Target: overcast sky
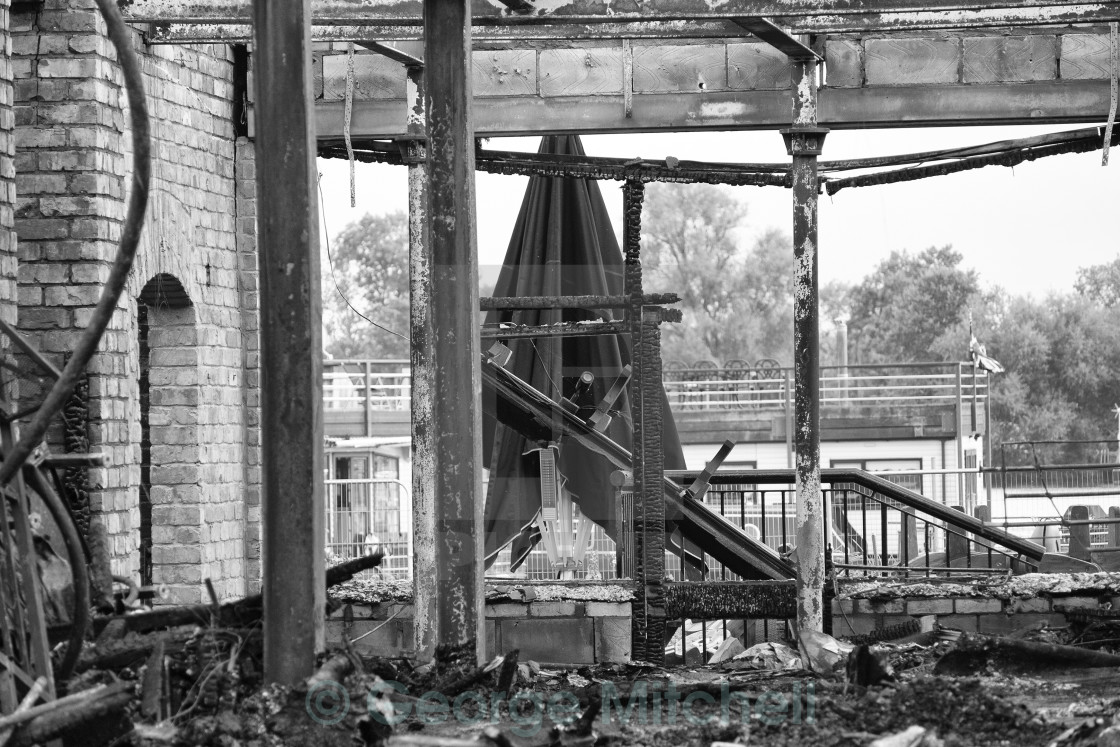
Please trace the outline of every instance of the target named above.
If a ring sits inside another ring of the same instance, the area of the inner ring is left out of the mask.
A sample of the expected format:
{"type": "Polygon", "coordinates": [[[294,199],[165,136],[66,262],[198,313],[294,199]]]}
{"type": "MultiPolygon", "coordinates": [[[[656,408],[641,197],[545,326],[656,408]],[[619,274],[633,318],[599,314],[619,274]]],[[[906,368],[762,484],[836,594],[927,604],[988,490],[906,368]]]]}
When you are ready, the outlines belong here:
{"type": "MultiPolygon", "coordinates": [[[[833,197],[822,195],[820,213],[820,270],[822,283],[834,279],[857,282],[893,250],[951,244],[965,256],[965,264],[978,270],[985,285],[1001,285],[1011,292],[1038,295],[1071,289],[1079,267],[1107,262],[1120,254],[1117,225],[1120,184],[1120,152],[1113,152],[1112,166],[1102,168],[1100,152],[1056,156],[1010,168],[996,166],[908,183],[843,190],[833,197]]],[[[788,161],[778,132],[738,132],[605,135],[583,136],[584,148],[592,155],[661,159],[667,156],[708,161],[788,161]]],[[[827,137],[824,159],[841,159],[912,152],[983,143],[1075,128],[1034,126],[845,131],[835,131],[827,137]]],[[[323,228],[333,240],[346,224],[367,212],[407,211],[406,171],[404,167],[357,164],[357,208],[350,208],[347,162],[320,160],[325,216],[323,228]]],[[[501,264],[528,178],[479,174],[477,178],[479,264],[491,267],[501,264]]],[[[745,202],[747,231],[754,233],[775,226],[789,232],[792,213],[789,190],[775,187],[729,187],[745,202]]],[[[621,182],[600,183],[617,231],[621,221],[621,182]]],[[[490,139],[490,148],[535,151],[540,138],[490,139]]]]}

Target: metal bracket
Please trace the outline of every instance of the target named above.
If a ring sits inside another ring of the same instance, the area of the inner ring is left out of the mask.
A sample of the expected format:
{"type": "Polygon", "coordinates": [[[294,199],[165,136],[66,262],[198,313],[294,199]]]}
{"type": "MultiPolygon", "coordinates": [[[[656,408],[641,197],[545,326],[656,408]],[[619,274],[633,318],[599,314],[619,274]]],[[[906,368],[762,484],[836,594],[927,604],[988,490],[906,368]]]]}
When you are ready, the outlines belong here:
{"type": "Polygon", "coordinates": [[[419,139],[399,139],[395,141],[400,153],[402,165],[413,165],[425,163],[427,159],[426,146],[426,141],[419,139]]]}
{"type": "Polygon", "coordinates": [[[804,156],[818,156],[822,154],[824,140],[830,129],[822,127],[797,127],[779,130],[785,143],[788,155],[793,156],[799,155],[804,156]]]}

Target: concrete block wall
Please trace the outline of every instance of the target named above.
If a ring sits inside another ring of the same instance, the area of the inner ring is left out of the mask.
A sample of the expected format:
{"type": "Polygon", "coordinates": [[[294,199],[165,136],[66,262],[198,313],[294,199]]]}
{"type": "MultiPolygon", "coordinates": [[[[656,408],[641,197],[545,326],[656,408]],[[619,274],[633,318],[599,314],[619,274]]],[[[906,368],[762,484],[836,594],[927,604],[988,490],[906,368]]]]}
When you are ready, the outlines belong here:
{"type": "MultiPolygon", "coordinates": [[[[198,602],[206,598],[202,580],[211,577],[220,597],[240,596],[257,585],[246,524],[256,421],[247,410],[256,406],[248,384],[256,363],[245,351],[256,344],[255,295],[246,292],[245,283],[255,284],[255,270],[244,272],[255,249],[255,225],[239,221],[238,167],[251,170],[252,150],[239,150],[233,111],[233,56],[227,46],[148,47],[136,36],[152,123],[153,187],[142,243],[127,292],[91,366],[91,447],[108,455],[109,467],[91,472],[92,510],[110,534],[114,572],[135,576],[139,565],[140,414],[138,373],[137,298],[151,282],[173,281],[188,300],[186,308],[162,308],[159,293],[150,317],[153,562],[155,581],[171,584],[175,602],[198,602]]],[[[96,302],[119,239],[128,187],[122,176],[132,168],[128,118],[122,110],[121,74],[98,12],[90,0],[46,0],[40,9],[13,18],[17,124],[17,231],[21,239],[19,324],[59,363],[96,302]]]]}
{"type": "MultiPolygon", "coordinates": [[[[568,665],[629,662],[631,655],[631,602],[574,601],[489,602],[485,605],[487,654],[492,655],[518,649],[520,661],[534,660],[539,663],[568,665]]],[[[327,619],[327,643],[341,641],[345,635],[352,639],[367,633],[355,646],[382,656],[399,656],[411,653],[413,644],[414,607],[409,603],[398,602],[340,609],[327,619]]]]}
{"type": "Polygon", "coordinates": [[[1005,598],[997,597],[951,595],[931,598],[918,596],[887,599],[863,598],[832,600],[833,635],[840,637],[871,634],[916,619],[923,619],[927,625],[935,622],[945,628],[994,635],[1004,635],[1027,628],[1066,626],[1069,622],[1066,612],[1072,609],[1095,610],[1120,604],[1120,596],[1089,591],[1081,594],[1005,598]]]}

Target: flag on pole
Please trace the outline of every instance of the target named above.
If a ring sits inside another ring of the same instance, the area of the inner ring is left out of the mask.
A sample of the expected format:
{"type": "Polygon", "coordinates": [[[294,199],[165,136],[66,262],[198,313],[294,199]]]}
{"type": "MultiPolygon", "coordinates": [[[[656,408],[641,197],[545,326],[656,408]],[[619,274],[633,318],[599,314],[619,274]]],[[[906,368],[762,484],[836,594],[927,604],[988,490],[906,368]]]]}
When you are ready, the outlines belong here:
{"type": "Polygon", "coordinates": [[[999,362],[986,354],[985,346],[977,340],[972,328],[971,311],[970,313],[969,328],[970,336],[969,351],[973,366],[992,373],[1002,373],[1006,370],[999,362]]]}

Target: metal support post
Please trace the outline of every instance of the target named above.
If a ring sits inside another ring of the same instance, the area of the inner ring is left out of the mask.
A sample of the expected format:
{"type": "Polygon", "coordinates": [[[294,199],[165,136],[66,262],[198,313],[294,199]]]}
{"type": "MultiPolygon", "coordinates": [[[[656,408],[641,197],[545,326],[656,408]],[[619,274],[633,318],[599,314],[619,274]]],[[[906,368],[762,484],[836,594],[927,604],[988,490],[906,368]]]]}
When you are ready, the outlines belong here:
{"type": "Polygon", "coordinates": [[[642,269],[640,259],[641,216],[644,188],[640,182],[627,182],[624,188],[624,212],[625,292],[632,300],[628,314],[632,351],[631,404],[633,415],[633,531],[635,596],[632,620],[632,657],[636,660],[659,664],[664,659],[665,609],[664,587],[665,523],[665,501],[663,491],[663,465],[660,336],[660,309],[649,309],[648,317],[643,301],[642,269]]]}
{"type": "Polygon", "coordinates": [[[256,147],[261,298],[263,496],[262,515],[264,674],[268,680],[292,686],[314,672],[316,653],[324,647],[325,589],[321,308],[314,129],[311,85],[310,0],[254,0],[257,47],[254,51],[258,128],[256,147]]]}
{"type": "Polygon", "coordinates": [[[820,478],[818,267],[818,194],[817,157],[821,151],[826,130],[817,126],[817,60],[805,59],[792,62],[793,127],[782,132],[792,159],[795,323],[794,356],[794,432],[797,505],[795,525],[796,548],[797,630],[823,631],[823,594],[825,582],[825,547],[823,507],[820,478]]]}
{"type": "Polygon", "coordinates": [[[404,144],[408,163],[410,293],[410,347],[411,369],[413,580],[415,609],[414,630],[414,646],[418,657],[426,659],[434,655],[438,626],[438,602],[436,555],[434,423],[434,368],[431,353],[433,334],[431,319],[432,307],[432,264],[428,221],[427,186],[428,172],[422,139],[426,134],[423,68],[409,65],[407,72],[408,115],[407,130],[411,139],[404,144]]]}
{"type": "Polygon", "coordinates": [[[428,135],[428,226],[431,262],[431,313],[432,453],[437,613],[435,641],[447,652],[473,650],[480,660],[484,656],[482,499],[481,476],[481,387],[479,323],[478,262],[475,239],[474,164],[475,143],[471,115],[471,17],[469,0],[424,0],[425,75],[428,135]]]}

